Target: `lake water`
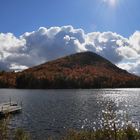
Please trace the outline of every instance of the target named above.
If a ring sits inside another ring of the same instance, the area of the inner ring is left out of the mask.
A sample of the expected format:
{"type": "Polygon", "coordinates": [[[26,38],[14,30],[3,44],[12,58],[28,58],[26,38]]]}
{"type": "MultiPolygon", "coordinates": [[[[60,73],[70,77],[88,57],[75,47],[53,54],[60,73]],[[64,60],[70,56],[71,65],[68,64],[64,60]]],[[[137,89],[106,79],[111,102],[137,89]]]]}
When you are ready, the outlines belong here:
{"type": "Polygon", "coordinates": [[[23,105],[23,109],[22,113],[12,116],[10,125],[12,128],[21,127],[28,131],[32,134],[32,139],[37,140],[45,140],[50,135],[58,137],[66,130],[70,128],[77,129],[93,129],[94,123],[98,121],[98,117],[105,108],[108,102],[110,102],[114,105],[116,110],[124,111],[124,109],[128,113],[130,118],[135,122],[140,121],[140,89],[113,89],[91,90],[93,89],[85,90],[82,89],[78,90],[28,90],[6,89],[0,89],[0,103],[9,101],[9,97],[14,101],[22,101],[23,105]]]}

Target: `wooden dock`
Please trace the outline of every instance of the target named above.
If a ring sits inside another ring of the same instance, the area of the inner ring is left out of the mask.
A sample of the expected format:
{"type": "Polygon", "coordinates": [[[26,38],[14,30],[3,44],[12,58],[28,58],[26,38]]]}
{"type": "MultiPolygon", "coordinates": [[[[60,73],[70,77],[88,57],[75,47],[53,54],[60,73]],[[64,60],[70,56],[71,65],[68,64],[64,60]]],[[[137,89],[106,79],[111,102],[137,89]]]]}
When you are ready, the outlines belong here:
{"type": "Polygon", "coordinates": [[[7,115],[8,114],[12,114],[20,112],[22,109],[23,108],[16,103],[12,102],[7,102],[9,103],[4,103],[0,104],[0,117],[3,117],[7,115]]]}

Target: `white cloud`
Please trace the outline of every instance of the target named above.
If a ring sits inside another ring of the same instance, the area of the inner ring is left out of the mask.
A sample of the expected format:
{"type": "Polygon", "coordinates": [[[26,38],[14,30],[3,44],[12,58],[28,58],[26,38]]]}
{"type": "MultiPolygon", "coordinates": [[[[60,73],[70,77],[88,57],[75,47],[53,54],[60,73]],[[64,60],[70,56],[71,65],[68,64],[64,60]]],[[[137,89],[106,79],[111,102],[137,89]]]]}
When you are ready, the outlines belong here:
{"type": "Polygon", "coordinates": [[[94,51],[104,57],[105,57],[114,63],[116,63],[120,62],[123,58],[124,57],[120,52],[119,54],[119,49],[124,47],[124,46],[128,44],[128,40],[125,38],[115,33],[109,32],[104,32],[102,33],[98,32],[95,32],[87,34],[88,42],[87,40],[86,48],[92,50],[90,51],[94,51]],[[121,39],[121,44],[120,42],[121,39]],[[89,45],[87,44],[90,43],[89,45]],[[89,46],[90,44],[90,48],[89,46]]]}
{"type": "Polygon", "coordinates": [[[130,72],[131,73],[133,73],[137,75],[140,75],[140,60],[135,60],[137,61],[131,62],[122,63],[118,64],[118,67],[122,68],[130,72]]]}
{"type": "Polygon", "coordinates": [[[75,29],[71,25],[67,26],[57,27],[52,27],[48,29],[44,27],[40,27],[37,31],[29,32],[24,33],[24,34],[17,38],[11,33],[6,34],[2,33],[0,35],[0,69],[7,69],[18,70],[27,68],[36,65],[40,64],[47,61],[55,59],[59,57],[65,56],[73,53],[85,51],[92,51],[99,54],[104,57],[108,59],[112,62],[116,64],[120,67],[130,71],[134,73],[139,74],[139,67],[140,49],[140,32],[137,31],[132,35],[128,38],[126,38],[116,33],[110,32],[96,32],[86,33],[81,29],[75,29]],[[132,63],[131,59],[132,60],[136,59],[132,63]],[[125,64],[124,62],[125,59],[125,64]]]}
{"type": "Polygon", "coordinates": [[[136,31],[131,37],[130,35],[129,42],[130,44],[133,49],[139,54],[140,54],[140,31],[136,31]]]}

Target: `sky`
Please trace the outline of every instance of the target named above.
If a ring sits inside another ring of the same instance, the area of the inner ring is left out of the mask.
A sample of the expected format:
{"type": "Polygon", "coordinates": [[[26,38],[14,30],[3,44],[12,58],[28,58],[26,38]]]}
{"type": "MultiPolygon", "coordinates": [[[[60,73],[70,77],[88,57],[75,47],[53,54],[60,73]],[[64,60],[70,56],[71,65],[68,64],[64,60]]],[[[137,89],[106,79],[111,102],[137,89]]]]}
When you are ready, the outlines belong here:
{"type": "Polygon", "coordinates": [[[40,27],[47,27],[56,26],[71,25],[77,28],[81,28],[85,30],[85,32],[99,31],[103,32],[106,31],[110,31],[115,32],[127,37],[137,30],[140,29],[140,25],[138,21],[140,21],[140,16],[139,12],[140,0],[0,0],[0,32],[11,32],[18,36],[24,33],[24,32],[36,30],[40,27]],[[117,1],[115,5],[108,3],[115,3],[110,1],[117,1]]]}
{"type": "Polygon", "coordinates": [[[59,0],[61,1],[55,0],[0,0],[0,69],[9,70],[21,70],[27,68],[70,54],[78,52],[87,51],[92,51],[108,59],[115,64],[121,68],[125,69],[134,74],[140,75],[140,23],[139,25],[140,17],[140,0],[59,0]]]}

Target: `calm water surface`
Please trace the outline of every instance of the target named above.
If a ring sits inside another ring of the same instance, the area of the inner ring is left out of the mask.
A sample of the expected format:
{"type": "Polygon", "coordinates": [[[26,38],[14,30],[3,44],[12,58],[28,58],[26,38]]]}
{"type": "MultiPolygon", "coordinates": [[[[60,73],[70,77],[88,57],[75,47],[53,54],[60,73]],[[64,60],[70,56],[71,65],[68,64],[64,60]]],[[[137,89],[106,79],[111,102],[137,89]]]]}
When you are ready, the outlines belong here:
{"type": "Polygon", "coordinates": [[[58,137],[66,130],[70,128],[77,129],[92,129],[95,121],[98,122],[98,117],[101,113],[101,111],[105,109],[107,103],[111,101],[114,105],[116,110],[126,110],[129,115],[133,121],[140,121],[140,89],[114,89],[92,90],[81,90],[83,89],[77,90],[28,90],[6,89],[0,89],[0,103],[9,101],[9,97],[14,101],[22,101],[23,105],[23,109],[22,113],[17,115],[13,116],[10,124],[12,128],[21,127],[28,131],[32,134],[32,139],[37,140],[46,140],[46,136],[52,135],[58,137]]]}

